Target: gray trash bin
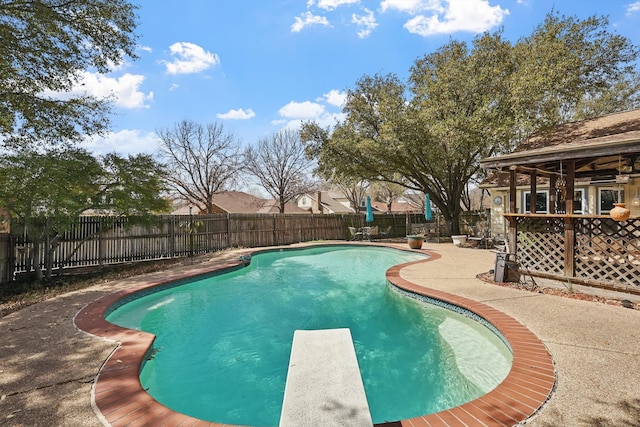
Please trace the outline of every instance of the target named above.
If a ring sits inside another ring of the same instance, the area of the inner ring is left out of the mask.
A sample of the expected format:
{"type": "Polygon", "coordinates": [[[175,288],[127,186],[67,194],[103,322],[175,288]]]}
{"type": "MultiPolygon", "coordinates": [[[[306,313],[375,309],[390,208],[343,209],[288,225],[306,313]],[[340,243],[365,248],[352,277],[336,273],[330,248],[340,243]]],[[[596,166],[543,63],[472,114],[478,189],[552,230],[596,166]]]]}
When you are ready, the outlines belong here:
{"type": "Polygon", "coordinates": [[[501,252],[496,252],[496,258],[494,272],[494,282],[508,282],[517,281],[518,277],[516,259],[515,255],[507,253],[501,252]]]}

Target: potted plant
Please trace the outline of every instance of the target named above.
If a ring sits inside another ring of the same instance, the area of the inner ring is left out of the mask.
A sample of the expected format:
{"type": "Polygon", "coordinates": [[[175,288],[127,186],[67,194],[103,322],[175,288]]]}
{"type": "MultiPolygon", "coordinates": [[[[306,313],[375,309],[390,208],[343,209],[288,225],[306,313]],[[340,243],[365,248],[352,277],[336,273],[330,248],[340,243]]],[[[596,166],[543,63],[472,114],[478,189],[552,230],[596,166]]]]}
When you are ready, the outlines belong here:
{"type": "Polygon", "coordinates": [[[459,247],[460,246],[464,246],[464,243],[465,245],[467,239],[467,235],[452,235],[452,240],[454,245],[459,247]]]}
{"type": "Polygon", "coordinates": [[[413,235],[407,235],[407,240],[408,244],[411,249],[421,249],[424,242],[424,235],[420,234],[415,234],[413,235]]]}

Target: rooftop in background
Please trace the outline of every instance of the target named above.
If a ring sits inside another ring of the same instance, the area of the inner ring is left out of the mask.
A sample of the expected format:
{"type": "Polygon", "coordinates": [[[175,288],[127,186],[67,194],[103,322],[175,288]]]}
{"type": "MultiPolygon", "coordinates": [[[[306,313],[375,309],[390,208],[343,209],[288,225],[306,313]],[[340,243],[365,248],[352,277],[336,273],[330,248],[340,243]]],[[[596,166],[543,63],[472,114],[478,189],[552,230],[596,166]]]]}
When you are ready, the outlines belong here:
{"type": "MultiPolygon", "coordinates": [[[[213,198],[215,213],[244,213],[248,214],[255,213],[279,213],[278,201],[271,199],[262,199],[240,191],[226,191],[216,194],[213,198]]],[[[201,214],[200,208],[192,204],[187,204],[173,211],[172,214],[176,215],[201,214]]],[[[299,208],[293,203],[287,203],[285,206],[285,213],[290,213],[303,214],[308,213],[304,210],[299,208]]]]}

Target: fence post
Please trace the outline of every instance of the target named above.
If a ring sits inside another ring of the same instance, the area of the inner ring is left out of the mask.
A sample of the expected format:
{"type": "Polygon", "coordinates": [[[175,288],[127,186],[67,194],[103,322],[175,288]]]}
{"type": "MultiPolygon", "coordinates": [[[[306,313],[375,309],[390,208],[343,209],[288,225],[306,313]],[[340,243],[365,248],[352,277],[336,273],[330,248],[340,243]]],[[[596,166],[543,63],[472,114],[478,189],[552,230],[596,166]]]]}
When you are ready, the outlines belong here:
{"type": "Polygon", "coordinates": [[[227,234],[227,248],[230,248],[231,246],[231,214],[229,213],[227,213],[227,234]]]}
{"type": "Polygon", "coordinates": [[[277,218],[276,214],[273,214],[273,245],[276,246],[278,245],[277,232],[277,218]]]}
{"type": "Polygon", "coordinates": [[[175,257],[175,215],[170,215],[169,218],[169,240],[168,245],[169,257],[171,258],[175,257]]]}
{"type": "Polygon", "coordinates": [[[101,216],[99,217],[99,221],[98,228],[99,226],[98,235],[98,263],[100,267],[100,269],[102,269],[104,262],[105,252],[104,247],[104,243],[103,232],[104,234],[103,219],[105,219],[101,216]]]}
{"type": "Polygon", "coordinates": [[[10,250],[13,250],[9,233],[0,233],[0,284],[7,284],[10,280],[11,273],[13,269],[11,264],[12,262],[10,255],[10,250]]]}

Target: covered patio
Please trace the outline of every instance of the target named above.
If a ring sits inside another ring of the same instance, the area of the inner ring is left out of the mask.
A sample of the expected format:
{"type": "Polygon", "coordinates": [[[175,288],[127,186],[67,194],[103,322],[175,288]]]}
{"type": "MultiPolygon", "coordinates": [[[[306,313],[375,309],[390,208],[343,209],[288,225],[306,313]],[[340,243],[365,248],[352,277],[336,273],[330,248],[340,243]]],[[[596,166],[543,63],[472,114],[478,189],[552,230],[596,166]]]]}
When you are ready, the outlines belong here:
{"type": "Polygon", "coordinates": [[[535,135],[529,139],[514,153],[480,160],[481,166],[491,172],[485,187],[492,191],[502,189],[506,192],[503,216],[508,224],[507,232],[508,252],[515,255],[518,268],[534,275],[595,286],[640,294],[640,109],[584,121],[562,125],[549,132],[535,135]],[[626,220],[613,220],[611,213],[616,203],[625,203],[630,215],[626,220]]]}

